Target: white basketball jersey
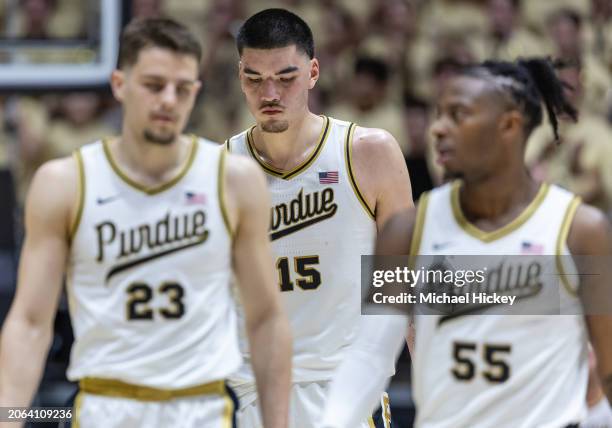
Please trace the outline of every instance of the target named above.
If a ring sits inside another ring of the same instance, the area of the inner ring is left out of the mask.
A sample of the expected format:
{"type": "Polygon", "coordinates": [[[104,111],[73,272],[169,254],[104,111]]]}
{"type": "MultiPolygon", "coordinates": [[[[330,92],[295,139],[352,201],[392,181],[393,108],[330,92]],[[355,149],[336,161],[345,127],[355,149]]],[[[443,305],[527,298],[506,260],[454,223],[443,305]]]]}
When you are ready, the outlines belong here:
{"type": "Polygon", "coordinates": [[[126,177],[113,160],[106,142],[98,142],[85,146],[76,154],[81,169],[81,215],[72,242],[67,279],[70,310],[75,337],[68,374],[70,380],[86,377],[109,378],[134,384],[165,389],[179,389],[225,378],[239,367],[241,360],[238,346],[235,307],[229,284],[231,269],[231,239],[224,209],[222,178],[225,153],[217,144],[194,138],[187,164],[176,178],[159,187],[146,189],[126,177]]]}
{"type": "MultiPolygon", "coordinates": [[[[416,426],[424,428],[497,427],[528,428],[542,427],[561,428],[580,421],[585,411],[585,396],[588,372],[585,322],[581,315],[507,315],[475,313],[452,317],[437,315],[417,315],[413,383],[417,414],[416,426]]],[[[579,199],[557,186],[542,185],[533,202],[511,223],[495,231],[484,232],[469,222],[462,213],[459,201],[460,181],[443,186],[423,195],[420,199],[412,247],[413,254],[430,255],[532,255],[534,260],[542,260],[541,255],[569,255],[566,239],[579,199]]],[[[576,307],[574,314],[580,313],[580,303],[575,293],[577,284],[567,280],[561,286],[556,273],[538,279],[543,291],[523,300],[538,299],[546,295],[546,289],[554,288],[552,296],[576,307]]],[[[564,273],[576,272],[573,263],[559,257],[548,257],[557,263],[562,278],[569,278],[564,273]]],[[[505,258],[506,266],[515,259],[505,258]]]]}
{"type": "MultiPolygon", "coordinates": [[[[252,139],[252,128],[232,138],[226,143],[230,152],[249,156],[255,159],[267,174],[267,181],[272,200],[270,231],[279,283],[285,308],[291,323],[294,345],[293,382],[327,380],[341,359],[345,347],[351,343],[360,314],[360,256],[372,254],[376,230],[374,218],[357,187],[350,164],[351,139],[355,125],[326,117],[319,141],[307,160],[291,171],[283,172],[263,162],[255,151],[252,139]]],[[[243,381],[252,381],[253,377],[249,366],[245,365],[237,376],[243,381]]],[[[248,359],[247,343],[243,332],[240,346],[248,359]]]]}

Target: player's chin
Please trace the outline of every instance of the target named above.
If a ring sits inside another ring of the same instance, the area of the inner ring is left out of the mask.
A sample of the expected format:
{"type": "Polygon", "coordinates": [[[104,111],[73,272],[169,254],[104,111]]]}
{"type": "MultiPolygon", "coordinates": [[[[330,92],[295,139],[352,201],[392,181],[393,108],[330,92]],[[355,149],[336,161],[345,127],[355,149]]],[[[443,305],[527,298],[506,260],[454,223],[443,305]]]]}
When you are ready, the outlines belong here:
{"type": "Polygon", "coordinates": [[[461,171],[456,169],[448,168],[444,168],[443,171],[443,179],[445,182],[463,178],[465,174],[461,171]]]}
{"type": "Polygon", "coordinates": [[[285,132],[289,126],[288,121],[284,120],[268,119],[261,122],[261,127],[264,132],[273,133],[278,133],[285,132]]]}
{"type": "Polygon", "coordinates": [[[165,130],[163,131],[159,130],[147,129],[144,133],[145,140],[151,143],[161,145],[168,145],[174,142],[177,137],[177,133],[169,130],[165,130]]]}

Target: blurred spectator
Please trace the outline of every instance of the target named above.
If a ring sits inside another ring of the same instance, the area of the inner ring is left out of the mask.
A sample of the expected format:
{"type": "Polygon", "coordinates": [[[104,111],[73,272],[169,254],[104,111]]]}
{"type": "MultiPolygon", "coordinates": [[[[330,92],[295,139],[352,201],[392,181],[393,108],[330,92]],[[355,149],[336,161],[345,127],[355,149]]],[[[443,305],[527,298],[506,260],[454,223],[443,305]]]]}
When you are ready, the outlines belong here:
{"type": "Polygon", "coordinates": [[[50,159],[70,155],[72,151],[84,144],[115,134],[118,130],[103,122],[101,118],[103,113],[100,94],[92,92],[74,92],[57,96],[31,97],[21,97],[13,100],[13,120],[18,141],[18,148],[19,160],[14,166],[17,182],[17,194],[20,205],[24,201],[26,192],[34,172],[41,164],[50,159]]]}
{"type": "Polygon", "coordinates": [[[355,49],[358,39],[358,22],[348,10],[341,5],[333,4],[326,14],[323,20],[322,43],[316,46],[316,55],[320,63],[321,74],[317,86],[323,98],[323,102],[327,105],[335,100],[342,93],[338,89],[347,83],[347,76],[351,76],[355,49]]]}
{"type": "Polygon", "coordinates": [[[55,158],[67,156],[84,144],[117,134],[119,130],[111,127],[100,119],[103,113],[101,95],[94,92],[73,92],[61,96],[59,103],[58,116],[50,121],[46,139],[47,151],[49,158],[55,158]]]}
{"type": "Polygon", "coordinates": [[[585,37],[592,53],[603,60],[609,72],[612,72],[612,0],[591,0],[591,12],[590,16],[591,22],[591,26],[587,29],[585,37]]]}
{"type": "Polygon", "coordinates": [[[57,4],[57,0],[21,0],[20,4],[22,8],[23,14],[22,30],[20,36],[26,39],[46,39],[50,37],[50,33],[49,28],[52,16],[56,8],[57,4]]]}
{"type": "Polygon", "coordinates": [[[49,159],[45,138],[49,123],[49,108],[48,97],[16,97],[9,101],[8,110],[9,120],[15,132],[17,143],[17,158],[13,168],[15,175],[17,190],[18,205],[23,206],[28,186],[35,171],[44,161],[49,159]]]}
{"type": "Polygon", "coordinates": [[[4,13],[9,13],[7,33],[8,37],[42,40],[56,38],[73,38],[82,33],[88,22],[85,17],[86,3],[78,0],[17,0],[17,9],[7,7],[4,13]]]}
{"type": "Polygon", "coordinates": [[[489,37],[484,40],[486,40],[485,57],[506,60],[513,60],[520,56],[526,57],[535,55],[544,56],[550,54],[552,50],[551,46],[545,42],[522,24],[520,6],[520,0],[488,0],[489,37]]]}
{"type": "Polygon", "coordinates": [[[446,33],[450,33],[479,36],[487,33],[487,22],[486,11],[482,6],[484,2],[470,1],[444,0],[421,1],[424,7],[421,19],[422,23],[421,27],[426,37],[434,37],[441,32],[446,33]]]}
{"type": "Polygon", "coordinates": [[[4,47],[0,54],[0,61],[4,62],[27,63],[78,63],[91,62],[95,57],[96,53],[91,46],[62,46],[61,38],[78,38],[83,35],[87,26],[87,21],[85,17],[85,5],[77,0],[21,0],[16,3],[17,7],[6,9],[8,26],[6,33],[7,38],[31,40],[37,42],[57,39],[56,43],[45,45],[22,45],[10,48],[4,47]]]}
{"type": "Polygon", "coordinates": [[[546,33],[547,21],[552,14],[562,9],[571,9],[577,12],[580,16],[585,17],[589,14],[591,0],[565,0],[543,1],[539,1],[521,0],[520,4],[523,18],[525,22],[525,26],[531,29],[537,33],[547,37],[546,33]]]}
{"type": "Polygon", "coordinates": [[[423,100],[415,97],[409,94],[405,94],[403,103],[404,107],[404,123],[409,142],[407,153],[405,158],[409,173],[412,187],[412,195],[415,202],[424,191],[428,191],[434,187],[434,181],[432,171],[430,167],[433,153],[429,139],[429,132],[430,116],[428,104],[423,100]]]}
{"type": "MultiPolygon", "coordinates": [[[[423,82],[427,80],[427,72],[433,58],[435,50],[433,38],[424,37],[419,27],[419,20],[420,8],[416,0],[379,0],[374,2],[362,35],[362,41],[359,46],[359,52],[364,55],[380,58],[390,66],[392,76],[390,85],[392,101],[401,106],[401,96],[408,85],[414,92],[416,88],[424,88],[423,82]]],[[[427,95],[424,91],[420,91],[419,96],[427,95]]]]}
{"type": "MultiPolygon", "coordinates": [[[[564,122],[560,124],[560,142],[555,142],[549,125],[544,124],[536,129],[529,140],[526,155],[527,164],[531,166],[532,175],[537,179],[559,184],[582,197],[585,202],[592,204],[608,213],[612,207],[612,128],[600,117],[586,110],[580,112],[578,123],[564,122]]],[[[567,85],[565,93],[574,106],[580,105],[584,94],[580,64],[574,63],[560,63],[559,76],[567,85]]]]}
{"type": "Polygon", "coordinates": [[[403,152],[407,153],[408,145],[407,137],[404,130],[402,113],[400,109],[389,101],[387,94],[389,79],[389,66],[381,60],[365,57],[358,57],[355,63],[354,75],[351,81],[349,94],[342,104],[331,108],[330,115],[337,118],[354,122],[361,126],[383,128],[390,132],[398,142],[403,152]]]}
{"type": "Polygon", "coordinates": [[[583,50],[582,48],[583,42],[581,37],[582,19],[577,11],[570,9],[561,9],[551,15],[549,22],[549,29],[551,37],[556,49],[556,56],[563,59],[577,62],[582,59],[583,50]]]}
{"type": "Polygon", "coordinates": [[[599,59],[585,49],[585,43],[582,32],[583,26],[583,19],[578,12],[572,9],[560,9],[551,15],[548,22],[550,36],[555,48],[555,57],[568,61],[581,64],[583,70],[582,75],[584,90],[580,108],[604,116],[607,111],[607,98],[612,82],[609,72],[599,59]]]}
{"type": "Polygon", "coordinates": [[[434,90],[431,97],[432,101],[438,99],[442,90],[448,81],[458,73],[464,64],[452,57],[442,56],[433,63],[430,73],[434,90]]]}
{"type": "Polygon", "coordinates": [[[164,15],[163,10],[163,0],[132,0],[131,5],[131,18],[148,18],[159,17],[164,15]]]}
{"type": "Polygon", "coordinates": [[[222,142],[230,136],[236,128],[240,127],[242,108],[242,96],[238,79],[238,55],[236,50],[234,36],[244,12],[242,3],[235,0],[213,0],[206,12],[204,28],[205,32],[204,55],[202,63],[202,74],[203,86],[194,112],[192,116],[192,126],[197,134],[218,142],[222,142]]]}

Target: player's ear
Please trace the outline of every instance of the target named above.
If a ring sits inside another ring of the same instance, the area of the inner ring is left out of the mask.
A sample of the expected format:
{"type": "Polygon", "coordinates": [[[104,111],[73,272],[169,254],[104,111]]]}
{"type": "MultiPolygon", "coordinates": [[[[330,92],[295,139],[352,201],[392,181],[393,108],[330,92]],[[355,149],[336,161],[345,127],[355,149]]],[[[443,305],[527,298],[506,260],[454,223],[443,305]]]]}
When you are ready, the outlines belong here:
{"type": "Polygon", "coordinates": [[[309,89],[313,89],[317,82],[319,77],[319,64],[318,59],[314,58],[310,60],[310,74],[309,89]]]}
{"type": "Polygon", "coordinates": [[[192,89],[195,96],[196,95],[197,95],[200,90],[201,90],[202,86],[202,81],[200,80],[196,80],[194,84],[192,89]]]}
{"type": "Polygon", "coordinates": [[[519,137],[520,137],[524,130],[524,119],[522,114],[517,110],[513,109],[503,113],[500,119],[499,124],[499,128],[503,136],[509,138],[509,140],[514,140],[519,137]]]}
{"type": "Polygon", "coordinates": [[[114,96],[118,101],[122,102],[124,98],[125,74],[126,73],[122,70],[117,69],[112,72],[110,82],[112,91],[114,96]]]}
{"type": "Polygon", "coordinates": [[[243,74],[243,65],[242,61],[239,61],[238,64],[238,77],[242,91],[244,92],[243,79],[242,80],[243,74]]]}

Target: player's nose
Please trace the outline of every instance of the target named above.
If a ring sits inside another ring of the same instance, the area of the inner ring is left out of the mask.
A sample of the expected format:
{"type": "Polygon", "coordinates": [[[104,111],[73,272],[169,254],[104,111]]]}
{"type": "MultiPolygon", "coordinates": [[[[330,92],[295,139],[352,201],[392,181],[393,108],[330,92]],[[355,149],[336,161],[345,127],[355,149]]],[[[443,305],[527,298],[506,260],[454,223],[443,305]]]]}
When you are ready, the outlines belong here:
{"type": "Polygon", "coordinates": [[[435,119],[432,124],[430,130],[432,136],[433,136],[434,140],[438,140],[442,139],[447,136],[449,131],[448,121],[442,116],[435,119]]]}
{"type": "Polygon", "coordinates": [[[164,108],[170,108],[174,106],[177,102],[177,89],[173,84],[166,85],[161,93],[161,101],[164,108]]]}
{"type": "Polygon", "coordinates": [[[263,83],[261,89],[261,96],[264,101],[274,101],[280,99],[280,94],[277,87],[275,83],[272,79],[266,79],[263,83]]]}

